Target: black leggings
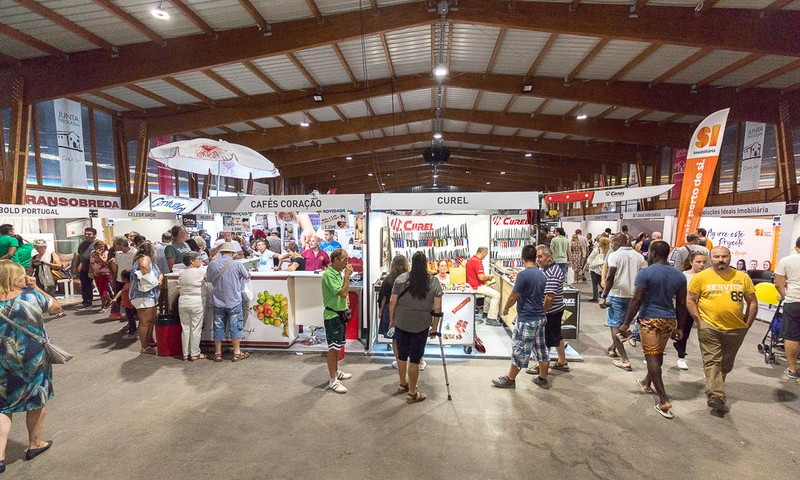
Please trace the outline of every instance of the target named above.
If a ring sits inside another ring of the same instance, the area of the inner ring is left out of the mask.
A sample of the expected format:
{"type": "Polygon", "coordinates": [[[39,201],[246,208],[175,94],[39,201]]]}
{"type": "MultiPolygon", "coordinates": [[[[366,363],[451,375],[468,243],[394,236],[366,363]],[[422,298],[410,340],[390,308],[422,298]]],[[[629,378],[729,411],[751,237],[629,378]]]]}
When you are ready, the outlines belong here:
{"type": "Polygon", "coordinates": [[[411,363],[419,364],[423,356],[428,336],[428,329],[417,333],[412,333],[395,327],[394,339],[396,340],[398,356],[398,361],[407,361],[411,363]]]}
{"type": "Polygon", "coordinates": [[[677,352],[680,359],[686,357],[686,349],[688,338],[692,329],[694,321],[691,315],[687,314],[682,331],[683,335],[681,340],[673,342],[673,345],[677,352]]]}
{"type": "Polygon", "coordinates": [[[601,275],[596,273],[592,271],[590,271],[592,284],[593,295],[592,299],[594,300],[598,300],[598,289],[600,284],[601,276],[601,275]]]}

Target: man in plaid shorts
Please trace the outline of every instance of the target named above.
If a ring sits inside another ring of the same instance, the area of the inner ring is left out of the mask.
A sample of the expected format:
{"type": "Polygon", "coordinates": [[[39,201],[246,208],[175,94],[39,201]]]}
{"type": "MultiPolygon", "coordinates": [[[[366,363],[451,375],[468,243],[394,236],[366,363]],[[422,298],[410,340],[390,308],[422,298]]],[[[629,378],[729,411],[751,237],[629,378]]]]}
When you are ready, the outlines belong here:
{"type": "Polygon", "coordinates": [[[518,274],[515,281],[513,290],[505,305],[503,315],[507,315],[511,306],[517,303],[517,320],[512,339],[512,361],[508,374],[491,381],[496,388],[515,388],[515,378],[521,370],[527,368],[531,355],[539,364],[539,373],[532,378],[533,383],[545,389],[550,389],[550,384],[547,379],[549,362],[548,350],[546,346],[545,335],[546,316],[543,303],[546,278],[536,264],[536,247],[528,245],[522,248],[522,258],[525,269],[518,274]]]}

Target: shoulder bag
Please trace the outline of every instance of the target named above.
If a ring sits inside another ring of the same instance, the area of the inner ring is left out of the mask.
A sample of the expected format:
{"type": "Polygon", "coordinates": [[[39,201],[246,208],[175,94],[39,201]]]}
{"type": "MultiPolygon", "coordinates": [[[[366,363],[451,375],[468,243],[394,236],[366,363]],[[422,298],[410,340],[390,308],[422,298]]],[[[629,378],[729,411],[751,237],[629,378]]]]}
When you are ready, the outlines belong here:
{"type": "MultiPolygon", "coordinates": [[[[0,312],[0,318],[29,336],[39,343],[44,345],[46,357],[51,364],[64,364],[70,361],[74,357],[65,350],[52,342],[45,332],[45,338],[35,334],[26,328],[10,319],[4,312],[0,312]]],[[[5,307],[9,309],[13,302],[5,307]]]]}
{"type": "Polygon", "coordinates": [[[140,269],[139,265],[137,263],[137,269],[135,270],[135,274],[138,278],[138,282],[137,287],[139,291],[144,292],[149,292],[154,288],[159,285],[158,279],[155,274],[151,266],[151,270],[147,274],[143,274],[140,269]]]}

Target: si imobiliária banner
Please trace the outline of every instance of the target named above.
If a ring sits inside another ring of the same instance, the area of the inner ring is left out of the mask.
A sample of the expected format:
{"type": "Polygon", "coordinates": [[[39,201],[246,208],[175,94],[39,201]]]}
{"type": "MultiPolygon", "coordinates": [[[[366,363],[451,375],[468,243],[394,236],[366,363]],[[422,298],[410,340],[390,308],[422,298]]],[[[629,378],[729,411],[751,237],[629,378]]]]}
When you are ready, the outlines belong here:
{"type": "Polygon", "coordinates": [[[675,246],[679,247],[685,244],[687,235],[695,232],[699,224],[702,211],[705,205],[719,157],[728,115],[730,109],[723,109],[708,116],[699,124],[692,137],[687,154],[678,212],[675,246]]]}

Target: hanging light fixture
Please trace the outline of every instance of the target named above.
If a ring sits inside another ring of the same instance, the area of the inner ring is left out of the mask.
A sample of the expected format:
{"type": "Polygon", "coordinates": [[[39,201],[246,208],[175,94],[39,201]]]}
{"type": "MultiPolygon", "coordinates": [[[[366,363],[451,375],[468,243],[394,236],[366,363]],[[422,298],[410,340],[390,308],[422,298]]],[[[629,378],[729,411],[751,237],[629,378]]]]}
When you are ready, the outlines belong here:
{"type": "Polygon", "coordinates": [[[436,140],[441,140],[443,137],[442,133],[438,131],[436,131],[435,133],[434,131],[433,138],[436,140]]]}
{"type": "Polygon", "coordinates": [[[157,6],[153,7],[150,11],[151,15],[156,18],[162,20],[166,20],[170,19],[170,14],[166,10],[162,8],[162,1],[159,1],[157,6]]]}
{"type": "Polygon", "coordinates": [[[588,118],[588,116],[585,112],[582,107],[582,104],[580,104],[578,112],[578,114],[576,117],[577,120],[584,120],[588,118]]]}
{"type": "Polygon", "coordinates": [[[348,155],[344,158],[349,161],[353,159],[354,158],[350,155],[348,155]]]}
{"type": "Polygon", "coordinates": [[[441,79],[445,77],[449,72],[447,66],[444,64],[437,64],[433,71],[433,75],[438,79],[441,79]]]}
{"type": "Polygon", "coordinates": [[[527,158],[531,158],[532,157],[532,153],[528,152],[523,155],[527,158]]]}
{"type": "Polygon", "coordinates": [[[300,124],[301,127],[309,127],[310,125],[310,123],[307,117],[304,117],[300,124]]]}

